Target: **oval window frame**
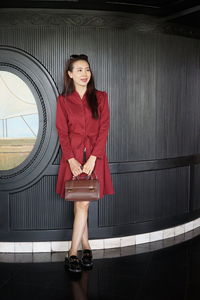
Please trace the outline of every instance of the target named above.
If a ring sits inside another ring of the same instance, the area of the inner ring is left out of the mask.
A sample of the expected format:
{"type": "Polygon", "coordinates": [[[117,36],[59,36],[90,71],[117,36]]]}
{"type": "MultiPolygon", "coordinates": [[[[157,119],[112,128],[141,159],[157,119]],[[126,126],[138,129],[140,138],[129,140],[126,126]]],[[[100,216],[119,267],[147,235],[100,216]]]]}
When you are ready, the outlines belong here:
{"type": "Polygon", "coordinates": [[[0,182],[4,184],[1,186],[1,190],[14,190],[17,188],[24,186],[33,181],[39,178],[43,171],[48,165],[51,159],[54,160],[58,149],[57,137],[57,133],[55,129],[55,122],[56,100],[58,93],[56,85],[52,77],[45,67],[35,58],[24,50],[18,48],[7,46],[0,46],[0,69],[6,71],[11,72],[20,77],[28,86],[33,94],[37,105],[39,121],[38,132],[35,144],[32,150],[26,159],[19,165],[12,169],[6,170],[0,170],[0,182]]]}

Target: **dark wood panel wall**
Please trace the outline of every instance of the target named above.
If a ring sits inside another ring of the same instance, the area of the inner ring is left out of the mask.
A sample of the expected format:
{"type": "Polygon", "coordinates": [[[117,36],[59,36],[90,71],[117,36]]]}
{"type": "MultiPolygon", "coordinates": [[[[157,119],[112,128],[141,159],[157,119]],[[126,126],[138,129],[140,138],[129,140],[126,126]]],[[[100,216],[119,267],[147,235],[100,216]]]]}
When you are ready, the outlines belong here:
{"type": "MultiPolygon", "coordinates": [[[[56,179],[60,157],[60,151],[55,126],[55,111],[56,97],[62,89],[64,64],[68,56],[73,53],[86,53],[89,57],[94,74],[97,88],[108,91],[111,117],[107,150],[114,186],[117,193],[113,196],[106,196],[95,203],[91,203],[89,213],[89,229],[90,238],[105,238],[129,235],[167,228],[192,220],[200,214],[199,182],[200,178],[199,166],[200,160],[200,100],[199,84],[200,74],[199,64],[200,58],[200,44],[199,40],[153,30],[151,26],[142,27],[139,20],[135,21],[130,15],[89,11],[76,11],[24,10],[0,10],[0,46],[13,48],[13,53],[18,50],[37,60],[50,76],[54,92],[46,98],[52,118],[47,123],[47,135],[51,133],[51,147],[53,154],[45,153],[41,158],[39,175],[31,171],[29,182],[25,181],[18,185],[12,182],[6,182],[5,174],[0,170],[0,223],[0,241],[12,241],[70,240],[72,227],[73,213],[72,204],[61,199],[55,193],[56,179]],[[47,167],[41,167],[46,163],[47,167]]],[[[44,86],[40,89],[49,90],[49,86],[44,86]]]]}

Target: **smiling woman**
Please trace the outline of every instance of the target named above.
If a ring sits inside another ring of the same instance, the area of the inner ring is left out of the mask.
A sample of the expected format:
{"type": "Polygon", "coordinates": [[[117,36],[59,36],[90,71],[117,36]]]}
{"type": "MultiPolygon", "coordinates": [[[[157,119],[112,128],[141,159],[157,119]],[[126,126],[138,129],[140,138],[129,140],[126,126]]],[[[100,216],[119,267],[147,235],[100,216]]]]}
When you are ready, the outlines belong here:
{"type": "Polygon", "coordinates": [[[84,177],[86,173],[89,177],[93,171],[98,179],[98,184],[100,187],[99,198],[101,198],[106,194],[113,194],[115,193],[109,168],[106,152],[106,146],[109,128],[110,114],[107,92],[97,90],[95,87],[94,78],[87,55],[79,54],[81,55],[71,55],[66,64],[64,75],[64,84],[63,93],[57,97],[56,125],[62,150],[62,156],[59,169],[56,190],[60,197],[65,199],[74,201],[74,221],[71,247],[66,254],[65,261],[65,265],[71,272],[81,272],[80,262],[77,256],[79,244],[82,243],[83,252],[82,263],[84,267],[93,267],[92,252],[88,238],[88,227],[87,222],[89,205],[91,198],[91,193],[86,195],[80,187],[77,195],[71,199],[65,198],[65,185],[68,181],[77,176],[84,177]],[[84,195],[83,200],[80,194],[84,195]]]}
{"type": "Polygon", "coordinates": [[[37,136],[39,124],[38,123],[38,109],[33,95],[31,91],[24,81],[14,74],[6,71],[0,71],[0,88],[1,92],[0,97],[0,104],[1,108],[0,113],[0,170],[8,170],[14,168],[19,165],[25,160],[32,150],[35,144],[37,136]]]}

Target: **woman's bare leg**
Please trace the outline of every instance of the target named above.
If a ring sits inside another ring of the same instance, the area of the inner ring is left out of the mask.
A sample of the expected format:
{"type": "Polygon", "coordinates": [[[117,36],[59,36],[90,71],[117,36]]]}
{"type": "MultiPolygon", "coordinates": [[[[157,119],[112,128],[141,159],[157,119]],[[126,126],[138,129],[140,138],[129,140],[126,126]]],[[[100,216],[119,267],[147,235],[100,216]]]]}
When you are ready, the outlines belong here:
{"type": "Polygon", "coordinates": [[[75,214],[73,226],[72,240],[70,249],[69,251],[69,255],[77,255],[77,251],[83,235],[84,229],[85,231],[85,226],[87,223],[88,211],[89,205],[89,201],[75,201],[74,204],[75,208],[74,210],[75,214]]]}
{"type": "Polygon", "coordinates": [[[83,233],[81,242],[82,244],[82,248],[85,249],[91,249],[91,248],[89,244],[88,235],[88,225],[86,222],[85,228],[83,233]]]}
{"type": "MultiPolygon", "coordinates": [[[[82,249],[91,249],[90,244],[89,246],[88,235],[88,223],[86,222],[82,237],[81,241],[82,245],[82,249]]],[[[74,216],[76,213],[76,205],[74,205],[74,216]]]]}

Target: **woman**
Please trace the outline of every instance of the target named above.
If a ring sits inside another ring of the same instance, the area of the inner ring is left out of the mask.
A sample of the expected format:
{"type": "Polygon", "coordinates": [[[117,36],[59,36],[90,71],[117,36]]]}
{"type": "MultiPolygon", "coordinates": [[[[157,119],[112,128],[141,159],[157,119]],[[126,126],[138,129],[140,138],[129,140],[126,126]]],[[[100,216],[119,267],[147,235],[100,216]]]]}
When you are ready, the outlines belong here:
{"type": "MultiPolygon", "coordinates": [[[[78,55],[71,55],[66,64],[64,75],[64,88],[62,94],[58,96],[57,101],[56,126],[58,133],[62,151],[62,156],[59,169],[56,190],[59,195],[64,199],[64,184],[66,180],[71,180],[73,175],[83,177],[90,175],[93,171],[99,180],[100,184],[100,199],[106,194],[115,194],[114,190],[106,154],[106,145],[108,133],[110,116],[109,112],[108,97],[106,92],[96,90],[95,87],[93,74],[87,56],[83,54],[78,55]],[[84,160],[85,156],[86,162],[84,160]]],[[[92,252],[88,239],[88,230],[87,219],[88,215],[89,201],[74,201],[74,220],[71,247],[65,258],[65,264],[71,272],[80,272],[83,266],[91,267],[93,265],[92,252]],[[81,241],[83,251],[81,260],[77,257],[77,251],[81,241]]]]}

